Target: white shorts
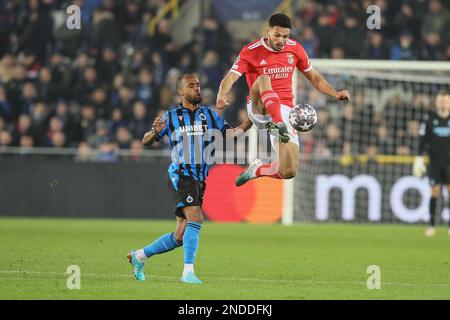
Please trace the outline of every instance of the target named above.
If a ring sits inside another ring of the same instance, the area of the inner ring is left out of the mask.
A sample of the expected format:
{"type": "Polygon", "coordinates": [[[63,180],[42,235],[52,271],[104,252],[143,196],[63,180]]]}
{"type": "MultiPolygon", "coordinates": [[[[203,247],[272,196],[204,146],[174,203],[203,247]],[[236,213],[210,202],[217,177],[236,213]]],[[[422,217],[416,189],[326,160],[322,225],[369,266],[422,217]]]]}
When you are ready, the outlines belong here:
{"type": "MultiPolygon", "coordinates": [[[[285,124],[287,128],[290,139],[289,142],[293,143],[299,146],[299,139],[297,131],[291,126],[289,119],[289,115],[292,108],[286,105],[281,104],[281,111],[282,119],[285,124]]],[[[272,121],[272,117],[268,114],[264,115],[260,114],[255,114],[252,109],[252,103],[250,99],[247,104],[247,109],[249,118],[257,128],[265,129],[265,124],[272,121]]],[[[270,135],[271,143],[276,151],[276,146],[279,142],[279,138],[273,135],[270,135]]]]}

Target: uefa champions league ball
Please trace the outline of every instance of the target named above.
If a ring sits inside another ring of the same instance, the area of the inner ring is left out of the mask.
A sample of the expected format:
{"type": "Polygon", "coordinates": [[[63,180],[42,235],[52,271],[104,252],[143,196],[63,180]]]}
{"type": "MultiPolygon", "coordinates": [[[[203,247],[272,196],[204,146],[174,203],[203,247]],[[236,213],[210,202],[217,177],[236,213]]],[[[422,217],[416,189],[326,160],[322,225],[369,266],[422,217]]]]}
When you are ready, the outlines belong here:
{"type": "Polygon", "coordinates": [[[299,132],[305,132],[310,131],[314,127],[317,122],[317,114],[315,110],[311,105],[307,104],[297,104],[290,112],[289,117],[289,121],[293,128],[299,132]]]}

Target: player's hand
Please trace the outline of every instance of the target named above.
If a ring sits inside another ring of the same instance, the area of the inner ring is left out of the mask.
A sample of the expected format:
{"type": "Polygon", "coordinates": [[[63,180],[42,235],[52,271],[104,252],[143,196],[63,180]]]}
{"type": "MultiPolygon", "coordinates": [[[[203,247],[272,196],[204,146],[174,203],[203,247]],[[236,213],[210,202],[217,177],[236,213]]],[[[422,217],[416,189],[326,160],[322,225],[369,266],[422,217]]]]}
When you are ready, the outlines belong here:
{"type": "Polygon", "coordinates": [[[423,157],[421,156],[417,156],[414,161],[413,168],[413,175],[417,177],[421,177],[425,174],[426,170],[426,166],[425,166],[423,157]]]}
{"type": "Polygon", "coordinates": [[[229,105],[229,103],[228,98],[226,94],[222,94],[217,96],[216,105],[217,109],[222,109],[229,105]]]}
{"type": "Polygon", "coordinates": [[[336,97],[337,99],[342,101],[345,100],[350,100],[350,95],[348,90],[343,90],[338,92],[336,97]]]}
{"type": "Polygon", "coordinates": [[[159,117],[156,117],[153,123],[153,127],[152,128],[156,133],[160,133],[163,129],[165,126],[167,122],[167,117],[163,122],[162,120],[162,116],[157,116],[159,117]]]}

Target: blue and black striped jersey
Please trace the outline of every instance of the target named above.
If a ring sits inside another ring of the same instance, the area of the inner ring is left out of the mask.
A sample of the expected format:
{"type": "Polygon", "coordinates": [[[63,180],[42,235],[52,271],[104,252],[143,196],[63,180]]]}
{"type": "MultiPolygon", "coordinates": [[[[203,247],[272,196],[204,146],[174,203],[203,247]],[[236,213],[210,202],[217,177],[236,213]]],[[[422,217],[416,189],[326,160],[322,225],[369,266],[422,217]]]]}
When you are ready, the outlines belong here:
{"type": "Polygon", "coordinates": [[[164,115],[162,119],[163,123],[167,118],[167,121],[162,131],[157,135],[156,140],[161,140],[164,136],[168,136],[172,148],[172,162],[168,171],[170,177],[181,174],[185,176],[190,176],[196,180],[204,181],[208,173],[209,165],[207,159],[205,159],[205,149],[214,141],[208,137],[218,130],[223,136],[230,125],[216,112],[207,106],[199,106],[194,112],[180,105],[168,110],[164,115]]]}

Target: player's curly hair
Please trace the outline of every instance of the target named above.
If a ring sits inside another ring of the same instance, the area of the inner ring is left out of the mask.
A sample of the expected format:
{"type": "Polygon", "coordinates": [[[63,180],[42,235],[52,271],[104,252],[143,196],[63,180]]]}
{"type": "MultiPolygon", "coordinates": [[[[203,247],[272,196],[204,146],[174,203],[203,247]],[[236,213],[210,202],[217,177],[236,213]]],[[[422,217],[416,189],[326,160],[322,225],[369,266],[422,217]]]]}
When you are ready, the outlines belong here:
{"type": "Polygon", "coordinates": [[[281,13],[275,13],[277,14],[273,14],[269,19],[269,27],[271,28],[275,26],[284,27],[282,28],[287,28],[291,29],[291,21],[289,17],[285,14],[281,13]]]}

